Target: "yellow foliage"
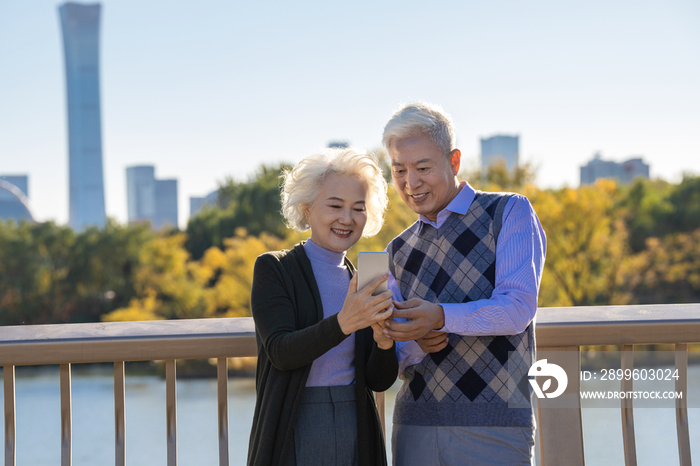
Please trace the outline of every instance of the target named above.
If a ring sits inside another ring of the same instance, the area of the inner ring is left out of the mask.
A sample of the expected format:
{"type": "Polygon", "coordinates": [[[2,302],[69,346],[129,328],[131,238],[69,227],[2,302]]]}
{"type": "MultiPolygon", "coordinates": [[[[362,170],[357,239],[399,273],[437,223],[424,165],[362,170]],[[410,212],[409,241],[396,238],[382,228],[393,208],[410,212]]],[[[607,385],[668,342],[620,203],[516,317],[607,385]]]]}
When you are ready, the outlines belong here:
{"type": "Polygon", "coordinates": [[[185,234],[157,237],[146,243],[140,252],[140,264],[134,273],[134,285],[137,297],[132,300],[127,308],[120,308],[105,316],[106,319],[131,319],[143,314],[149,320],[156,318],[194,318],[203,316],[207,307],[203,291],[191,272],[188,253],[184,248],[185,234]]]}
{"type": "Polygon", "coordinates": [[[102,316],[102,320],[106,322],[133,321],[142,321],[161,320],[164,318],[155,313],[161,303],[156,299],[156,293],[151,291],[142,298],[132,298],[126,308],[121,308],[102,316]]]}
{"type": "Polygon", "coordinates": [[[264,233],[257,237],[248,235],[245,229],[237,229],[234,236],[224,240],[224,250],[214,247],[207,250],[200,261],[191,265],[193,269],[201,269],[205,271],[196,273],[206,278],[206,284],[200,281],[200,285],[206,285],[203,291],[206,302],[205,317],[220,317],[251,316],[249,301],[254,264],[257,257],[267,251],[283,249],[287,243],[274,236],[264,233]]]}
{"type": "Polygon", "coordinates": [[[541,306],[562,306],[604,304],[623,304],[629,302],[630,296],[622,290],[625,261],[629,256],[627,241],[628,234],[622,218],[615,218],[612,197],[616,188],[615,183],[605,180],[595,185],[575,189],[566,188],[556,191],[544,191],[529,187],[526,191],[547,235],[547,254],[539,301],[541,306]]]}

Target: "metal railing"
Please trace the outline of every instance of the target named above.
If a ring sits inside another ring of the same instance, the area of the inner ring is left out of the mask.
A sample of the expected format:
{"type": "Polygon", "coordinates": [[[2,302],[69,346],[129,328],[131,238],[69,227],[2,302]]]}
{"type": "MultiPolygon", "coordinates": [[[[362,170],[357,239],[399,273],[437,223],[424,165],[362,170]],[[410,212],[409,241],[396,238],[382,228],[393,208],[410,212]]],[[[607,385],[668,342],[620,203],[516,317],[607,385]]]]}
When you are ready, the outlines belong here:
{"type": "Polygon", "coordinates": [[[5,466],[16,466],[15,366],[60,364],[61,443],[61,466],[70,466],[72,461],[71,402],[71,364],[114,362],[115,432],[115,465],[125,466],[125,384],[124,361],[165,360],[166,382],[167,465],[177,465],[177,449],[176,360],[217,358],[218,427],[220,465],[229,465],[228,436],[228,372],[227,357],[255,356],[257,351],[252,318],[226,318],[165,321],[22,326],[0,327],[0,364],[3,368],[4,380],[5,448],[5,466]]]}
{"type": "MultiPolygon", "coordinates": [[[[61,465],[68,466],[72,462],[71,363],[114,363],[115,433],[115,465],[125,465],[125,361],[166,360],[166,378],[167,465],[177,465],[176,359],[217,359],[217,378],[219,455],[219,465],[229,465],[228,436],[228,357],[256,356],[253,318],[225,318],[168,321],[20,326],[0,327],[0,363],[4,373],[5,466],[15,466],[16,456],[15,366],[55,364],[60,366],[61,416],[61,465]]],[[[687,393],[687,386],[683,386],[687,369],[687,343],[700,342],[700,304],[682,305],[622,306],[555,308],[538,309],[536,332],[538,351],[556,352],[551,361],[576,374],[580,372],[580,347],[588,345],[622,345],[623,368],[632,368],[632,346],[643,344],[672,343],[676,345],[676,366],[681,374],[675,390],[687,393]]],[[[562,396],[576,397],[578,410],[566,409],[566,414],[550,408],[538,410],[541,465],[584,465],[583,437],[579,395],[580,381],[575,376],[562,396]]],[[[676,402],[679,457],[681,466],[691,465],[686,397],[676,402]]],[[[623,400],[621,410],[626,466],[636,465],[632,400],[623,400]]],[[[384,393],[377,393],[377,402],[384,423],[384,393]]],[[[623,382],[623,390],[632,390],[632,380],[623,382]]]]}
{"type": "MultiPolygon", "coordinates": [[[[676,420],[680,466],[691,466],[687,405],[687,379],[688,343],[700,343],[700,304],[680,304],[676,305],[653,305],[552,308],[538,308],[536,331],[537,351],[546,351],[549,357],[548,362],[558,364],[569,374],[579,374],[581,367],[581,346],[596,345],[617,345],[622,347],[621,369],[633,369],[633,345],[662,344],[674,344],[676,352],[675,365],[679,375],[675,389],[684,394],[682,399],[676,399],[676,420]]],[[[581,380],[573,376],[561,397],[568,397],[579,409],[538,409],[541,466],[563,465],[574,466],[585,465],[580,397],[581,380]]],[[[621,417],[625,466],[637,465],[632,399],[622,399],[621,404],[621,417]]],[[[632,391],[634,381],[622,379],[621,384],[622,391],[632,391]]]]}

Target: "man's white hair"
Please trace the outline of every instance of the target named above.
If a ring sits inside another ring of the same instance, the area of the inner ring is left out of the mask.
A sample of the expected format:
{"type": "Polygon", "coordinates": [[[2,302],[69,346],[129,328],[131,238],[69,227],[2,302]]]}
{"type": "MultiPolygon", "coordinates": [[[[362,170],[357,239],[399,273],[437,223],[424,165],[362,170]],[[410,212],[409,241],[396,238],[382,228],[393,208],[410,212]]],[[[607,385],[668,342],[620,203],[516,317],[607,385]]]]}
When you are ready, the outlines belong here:
{"type": "Polygon", "coordinates": [[[364,202],[367,213],[367,222],[363,231],[363,236],[369,237],[379,232],[383,224],[384,218],[384,213],[388,203],[387,190],[387,184],[375,157],[367,152],[356,148],[345,148],[343,149],[327,149],[320,153],[309,156],[300,161],[293,169],[283,172],[282,201],[282,213],[286,220],[289,227],[302,231],[308,230],[305,213],[306,209],[311,206],[318,196],[325,178],[329,174],[334,174],[355,176],[367,185],[367,197],[364,202]]]}
{"type": "Polygon", "coordinates": [[[389,150],[391,144],[398,140],[420,132],[428,134],[432,142],[447,156],[456,148],[456,139],[453,124],[450,116],[438,105],[422,102],[414,102],[403,105],[394,113],[385,126],[382,141],[383,145],[389,150]]]}

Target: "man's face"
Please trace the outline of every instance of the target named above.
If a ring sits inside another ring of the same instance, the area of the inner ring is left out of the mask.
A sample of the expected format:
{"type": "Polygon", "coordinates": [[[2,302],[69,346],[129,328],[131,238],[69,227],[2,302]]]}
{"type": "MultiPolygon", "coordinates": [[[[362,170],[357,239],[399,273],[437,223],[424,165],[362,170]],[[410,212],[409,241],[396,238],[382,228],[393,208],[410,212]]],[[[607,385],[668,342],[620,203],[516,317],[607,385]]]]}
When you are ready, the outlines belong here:
{"type": "Polygon", "coordinates": [[[437,214],[449,204],[459,191],[459,183],[456,177],[459,169],[461,155],[459,150],[455,150],[447,157],[432,141],[427,133],[418,133],[407,137],[393,141],[390,145],[389,150],[392,166],[392,176],[394,184],[404,202],[415,212],[423,215],[435,223],[437,214]]]}

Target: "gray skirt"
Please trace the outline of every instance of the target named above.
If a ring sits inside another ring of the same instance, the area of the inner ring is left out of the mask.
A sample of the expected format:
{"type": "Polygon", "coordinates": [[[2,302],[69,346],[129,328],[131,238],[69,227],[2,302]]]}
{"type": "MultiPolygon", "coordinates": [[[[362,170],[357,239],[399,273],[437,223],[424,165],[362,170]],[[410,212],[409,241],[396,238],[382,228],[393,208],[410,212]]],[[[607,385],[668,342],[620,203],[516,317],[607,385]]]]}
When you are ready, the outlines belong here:
{"type": "Polygon", "coordinates": [[[339,386],[305,387],[294,427],[294,435],[295,457],[297,466],[324,466],[328,465],[345,466],[359,466],[358,449],[358,438],[355,385],[339,386]]]}

